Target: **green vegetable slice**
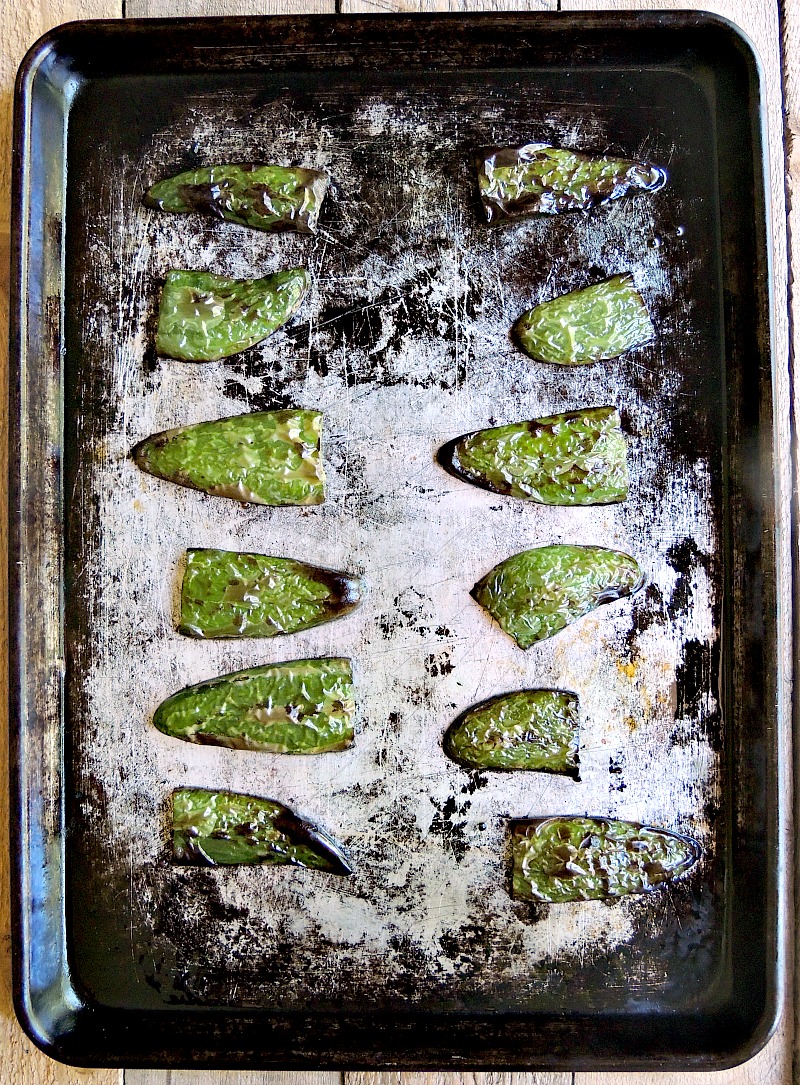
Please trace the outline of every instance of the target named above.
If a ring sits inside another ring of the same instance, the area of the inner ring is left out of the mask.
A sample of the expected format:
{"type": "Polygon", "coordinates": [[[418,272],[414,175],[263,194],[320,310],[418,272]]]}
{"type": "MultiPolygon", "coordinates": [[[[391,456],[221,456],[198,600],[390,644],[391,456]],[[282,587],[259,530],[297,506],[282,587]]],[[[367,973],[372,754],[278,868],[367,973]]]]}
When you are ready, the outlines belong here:
{"type": "Polygon", "coordinates": [[[160,301],[156,346],[158,354],[187,361],[209,361],[227,358],[260,342],[289,320],[301,304],[310,282],[306,269],[296,268],[277,273],[261,279],[239,280],[224,278],[207,272],[172,270],[168,272],[160,301]]]}
{"type": "Polygon", "coordinates": [[[187,688],[171,696],[157,708],[153,723],[158,730],[173,737],[196,743],[281,754],[317,754],[345,750],[353,744],[354,689],[350,660],[342,658],[318,658],[265,665],[229,674],[187,688]]]}
{"type": "Polygon", "coordinates": [[[180,633],[198,638],[265,637],[291,633],[311,628],[347,614],[359,605],[364,588],[363,581],[343,573],[276,556],[208,549],[189,549],[181,593],[180,633]]]}
{"type": "Polygon", "coordinates": [[[621,274],[589,287],[566,294],[539,305],[524,313],[515,324],[513,332],[523,351],[536,360],[561,365],[581,365],[615,358],[631,348],[643,345],[654,337],[655,332],[643,299],[635,288],[631,274],[621,274]]]}
{"type": "Polygon", "coordinates": [[[338,845],[328,836],[278,802],[253,796],[194,788],[180,788],[173,792],[173,857],[176,862],[203,866],[264,864],[269,865],[293,865],[349,876],[353,871],[338,845]]]}
{"type": "Polygon", "coordinates": [[[658,191],[666,182],[666,171],[649,163],[605,156],[598,157],[542,143],[530,143],[520,147],[489,148],[478,153],[477,160],[479,193],[488,222],[537,214],[553,215],[576,210],[587,210],[627,195],[658,191]]]}
{"type": "Polygon", "coordinates": [[[521,552],[500,563],[475,585],[471,594],[492,616],[506,633],[523,649],[558,632],[567,625],[598,607],[638,591],[644,585],[644,576],[635,559],[622,552],[595,546],[556,544],[521,552]]]}
{"type": "Polygon", "coordinates": [[[546,504],[571,506],[604,504],[625,501],[628,494],[628,474],[625,443],[618,412],[613,407],[596,407],[477,431],[459,438],[440,449],[439,461],[455,475],[493,492],[546,504]]]}
{"type": "Polygon", "coordinates": [[[578,777],[578,697],[572,693],[547,689],[528,689],[492,698],[468,710],[451,725],[444,736],[443,749],[449,757],[468,768],[481,769],[545,771],[578,777]]]}
{"type": "Polygon", "coordinates": [[[613,819],[581,817],[552,817],[544,819],[511,821],[511,834],[513,862],[512,895],[518,899],[539,902],[560,903],[616,897],[649,891],[686,873],[701,855],[701,849],[695,841],[671,831],[613,819]]]}
{"type": "Polygon", "coordinates": [[[271,232],[294,231],[305,234],[315,233],[321,206],[328,188],[328,177],[322,171],[297,167],[252,164],[244,165],[224,164],[189,170],[158,182],[149,189],[144,199],[145,205],[169,212],[198,212],[220,219],[271,232]]]}
{"type": "Polygon", "coordinates": [[[251,413],[172,429],[150,436],[134,448],[131,456],[141,469],[160,478],[214,495],[245,502],[274,506],[319,504],[325,500],[325,476],[320,455],[321,413],[313,410],[289,409],[251,413]]]}

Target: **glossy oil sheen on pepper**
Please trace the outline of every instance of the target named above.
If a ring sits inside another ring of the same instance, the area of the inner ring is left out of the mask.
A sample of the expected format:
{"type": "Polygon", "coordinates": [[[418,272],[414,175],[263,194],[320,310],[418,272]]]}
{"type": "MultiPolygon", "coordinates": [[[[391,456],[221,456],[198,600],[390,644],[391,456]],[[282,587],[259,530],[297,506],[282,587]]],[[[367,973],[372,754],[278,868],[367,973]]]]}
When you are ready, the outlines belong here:
{"type": "Polygon", "coordinates": [[[173,792],[172,835],[173,860],[179,863],[208,866],[227,865],[293,865],[343,875],[351,874],[352,870],[338,845],[328,836],[278,802],[249,795],[194,788],[180,788],[173,792]]]}
{"type": "Polygon", "coordinates": [[[153,435],[135,447],[131,455],[141,469],[160,478],[214,495],[254,504],[278,506],[321,504],[325,497],[325,479],[320,450],[322,413],[311,410],[288,409],[284,410],[256,412],[176,428],[153,435]]]}

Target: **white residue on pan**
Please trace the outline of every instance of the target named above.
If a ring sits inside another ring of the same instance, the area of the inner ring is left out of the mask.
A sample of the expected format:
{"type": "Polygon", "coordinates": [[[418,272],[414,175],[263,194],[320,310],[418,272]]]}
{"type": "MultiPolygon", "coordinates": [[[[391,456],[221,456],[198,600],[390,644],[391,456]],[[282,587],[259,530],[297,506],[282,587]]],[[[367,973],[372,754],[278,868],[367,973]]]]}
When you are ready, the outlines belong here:
{"type": "MultiPolygon", "coordinates": [[[[259,1002],[273,998],[269,967],[279,935],[287,955],[277,982],[285,1009],[336,993],[342,975],[359,998],[384,998],[401,976],[415,980],[418,1000],[451,1000],[513,980],[534,988],[569,962],[582,967],[630,938],[645,898],[610,907],[598,902],[531,911],[508,896],[506,819],[572,813],[618,816],[682,830],[709,844],[706,810],[717,794],[718,764],[702,722],[718,709],[707,690],[692,704],[677,704],[683,646],[715,641],[713,464],[669,453],[663,437],[684,384],[675,357],[691,339],[693,315],[675,280],[679,264],[655,244],[659,203],[646,197],[595,214],[488,229],[477,223],[468,153],[479,135],[486,144],[503,137],[495,101],[481,114],[467,94],[447,111],[422,98],[362,101],[343,127],[340,100],[330,102],[330,118],[273,102],[241,119],[235,102],[212,98],[188,103],[185,119],[158,137],[140,162],[113,163],[115,197],[96,254],[110,301],[87,318],[84,341],[102,362],[112,419],[104,436],[86,448],[100,532],[86,540],[85,590],[97,607],[79,768],[105,791],[106,809],[84,806],[92,831],[109,835],[130,866],[132,929],[149,931],[149,955],[162,955],[192,979],[194,997],[259,1002]],[[352,657],[358,685],[358,741],[350,751],[311,758],[273,756],[188,745],[155,732],[150,719],[161,700],[185,685],[258,663],[329,654],[352,657]],[[163,428],[247,411],[277,393],[298,406],[322,408],[329,489],[326,505],[311,510],[244,508],[142,475],[127,456],[135,442],[163,428]],[[433,458],[441,442],[481,426],[612,402],[628,421],[632,490],[626,505],[583,509],[544,508],[491,495],[447,476],[433,458]],[[284,639],[204,643],[177,636],[173,621],[180,566],[186,548],[205,546],[288,555],[365,575],[370,593],[360,609],[342,621],[284,639]],[[311,268],[315,286],[294,321],[240,361],[197,365],[147,358],[159,278],[174,266],[252,277],[294,264],[311,268]],[[348,880],[287,868],[185,871],[169,863],[167,810],[170,791],[183,785],[225,788],[276,798],[324,828],[345,847],[356,873],[348,880]],[[647,572],[648,592],[601,609],[523,653],[468,596],[474,582],[507,555],[556,540],[618,547],[635,555],[647,572]],[[189,145],[203,162],[270,159],[326,166],[335,182],[319,237],[269,236],[192,216],[166,216],[141,207],[142,190],[174,166],[189,145]],[[581,706],[581,782],[535,773],[469,774],[443,756],[440,739],[452,718],[479,700],[525,686],[553,686],[578,692],[581,706]],[[619,361],[571,371],[531,363],[509,341],[508,329],[525,307],[621,270],[632,272],[660,326],[659,340],[619,361]],[[192,944],[168,946],[152,917],[196,877],[221,903],[211,923],[202,897],[187,905],[192,944]],[[694,556],[691,573],[679,571],[675,546],[694,556]],[[205,975],[228,977],[209,989],[205,975]]],[[[549,111],[542,128],[574,145],[603,138],[603,120],[549,111]]],[[[643,963],[641,985],[663,981],[657,966],[643,963]]],[[[506,142],[537,138],[517,125],[506,142]]]]}

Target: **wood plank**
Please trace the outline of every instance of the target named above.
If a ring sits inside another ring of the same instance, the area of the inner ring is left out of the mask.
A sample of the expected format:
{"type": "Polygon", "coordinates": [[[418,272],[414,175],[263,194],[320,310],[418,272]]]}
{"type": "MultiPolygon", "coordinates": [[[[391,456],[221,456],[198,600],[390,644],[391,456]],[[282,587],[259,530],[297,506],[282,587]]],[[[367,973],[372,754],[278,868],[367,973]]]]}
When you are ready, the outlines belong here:
{"type": "MultiPolygon", "coordinates": [[[[0,0],[0,330],[0,402],[5,404],[7,397],[7,343],[9,276],[10,162],[13,88],[17,68],[28,48],[49,28],[69,20],[87,18],[112,18],[121,16],[121,0],[29,0],[24,5],[12,0],[0,0]]],[[[115,1070],[86,1071],[61,1065],[44,1056],[23,1033],[15,1018],[11,997],[11,984],[8,843],[8,793],[4,782],[8,779],[6,698],[0,698],[0,812],[0,1081],[5,1085],[122,1085],[122,1072],[115,1070]]],[[[0,552],[7,553],[7,490],[5,485],[7,454],[6,413],[4,409],[0,414],[0,526],[0,552]]],[[[0,670],[0,687],[5,688],[7,681],[7,655],[6,565],[4,557],[0,565],[0,670]]]]}
{"type": "MultiPolygon", "coordinates": [[[[10,158],[13,88],[17,67],[28,48],[51,27],[72,19],[91,18],[112,18],[121,16],[121,0],[31,0],[23,5],[7,0],[0,0],[0,329],[0,402],[5,403],[7,396],[7,337],[9,277],[10,158]]],[[[6,786],[0,786],[0,1080],[7,1085],[121,1085],[123,1072],[115,1070],[86,1071],[61,1065],[44,1056],[23,1033],[15,1018],[11,997],[11,987],[8,843],[8,795],[6,786]]],[[[6,704],[4,696],[0,701],[0,780],[8,778],[6,704]]],[[[0,644],[5,646],[7,636],[6,573],[4,560],[0,565],[0,644]]],[[[7,552],[7,491],[4,482],[0,487],[0,551],[7,552]]],[[[7,444],[6,412],[0,413],[0,477],[6,478],[7,444]]],[[[0,681],[4,688],[7,682],[7,658],[4,646],[0,656],[0,681]]]]}
{"type": "Polygon", "coordinates": [[[308,1072],[264,1071],[214,1071],[164,1070],[125,1070],[124,1085],[340,1085],[343,1076],[338,1072],[332,1071],[308,1072]]]}
{"type": "Polygon", "coordinates": [[[396,1071],[384,1073],[354,1072],[345,1074],[345,1085],[572,1085],[573,1075],[568,1072],[561,1073],[551,1072],[519,1073],[476,1073],[464,1072],[459,1074],[442,1072],[435,1073],[401,1072],[396,1071]]]}
{"type": "Polygon", "coordinates": [[[440,11],[445,12],[456,12],[547,11],[558,11],[558,0],[490,0],[341,0],[341,13],[346,14],[377,12],[389,13],[394,12],[416,13],[440,11]]]}
{"type": "Polygon", "coordinates": [[[298,14],[315,14],[334,13],[336,9],[335,0],[126,0],[125,13],[127,18],[155,17],[239,16],[243,15],[298,14]]]}

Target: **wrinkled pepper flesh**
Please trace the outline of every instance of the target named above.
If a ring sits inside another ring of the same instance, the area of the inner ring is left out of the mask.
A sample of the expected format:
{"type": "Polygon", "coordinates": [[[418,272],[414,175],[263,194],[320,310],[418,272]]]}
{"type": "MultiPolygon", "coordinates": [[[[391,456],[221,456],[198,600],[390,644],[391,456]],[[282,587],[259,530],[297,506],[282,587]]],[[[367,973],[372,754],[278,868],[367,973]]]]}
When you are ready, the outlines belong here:
{"type": "Polygon", "coordinates": [[[133,449],[132,456],[139,468],[164,480],[242,502],[274,506],[319,504],[325,500],[325,478],[320,452],[322,413],[312,410],[288,409],[251,413],[167,430],[147,438],[133,449]]]}
{"type": "Polygon", "coordinates": [[[506,633],[514,639],[520,648],[526,649],[536,642],[550,637],[599,606],[632,594],[644,585],[644,575],[634,558],[622,552],[595,546],[555,544],[521,552],[500,563],[475,585],[471,593],[474,599],[484,607],[506,633]]]}
{"type": "Polygon", "coordinates": [[[627,500],[629,482],[625,443],[618,412],[613,407],[597,407],[476,431],[444,446],[438,454],[439,462],[458,477],[496,493],[550,505],[574,506],[606,504],[627,500]]]}
{"type": "Polygon", "coordinates": [[[212,361],[230,357],[262,341],[287,322],[299,307],[308,289],[310,276],[304,268],[294,268],[259,279],[235,280],[200,271],[174,270],[168,271],[160,302],[156,342],[159,355],[186,361],[212,361]]]}
{"type": "Polygon", "coordinates": [[[145,206],[176,213],[198,212],[219,219],[270,232],[293,231],[305,234],[315,233],[321,206],[328,187],[328,176],[319,170],[271,165],[237,165],[227,164],[199,168],[181,173],[158,182],[149,189],[144,199],[145,206]]]}
{"type": "Polygon", "coordinates": [[[540,143],[532,143],[519,147],[488,148],[477,155],[479,193],[488,222],[537,214],[554,215],[577,210],[587,211],[598,205],[637,193],[658,191],[666,182],[666,171],[649,163],[604,156],[600,157],[540,143]]]}
{"type": "Polygon", "coordinates": [[[264,864],[269,865],[293,865],[348,876],[353,871],[338,845],[326,834],[278,802],[253,796],[194,788],[180,788],[173,792],[173,820],[172,835],[173,857],[176,862],[203,866],[264,864]]]}
{"type": "Polygon", "coordinates": [[[649,891],[686,873],[700,856],[700,847],[695,841],[671,831],[613,819],[582,817],[552,817],[544,819],[511,821],[511,834],[513,862],[512,895],[517,899],[537,902],[560,903],[611,898],[649,891]]]}
{"type": "Polygon", "coordinates": [[[197,638],[269,637],[305,630],[343,616],[359,606],[364,586],[361,580],[343,573],[276,556],[208,549],[188,549],[181,591],[180,633],[197,638]]]}
{"type": "Polygon", "coordinates": [[[525,312],[514,325],[513,334],[523,351],[537,361],[563,365],[582,365],[616,358],[628,350],[645,344],[654,338],[655,331],[642,296],[636,289],[631,274],[620,274],[592,286],[563,295],[525,312]]]}
{"type": "Polygon", "coordinates": [[[154,715],[154,725],[162,733],[194,743],[281,754],[317,754],[345,750],[353,744],[354,689],[350,660],[342,658],[318,658],[265,665],[222,676],[181,690],[162,703],[154,715]]]}
{"type": "Polygon", "coordinates": [[[578,777],[578,748],[579,726],[577,696],[568,692],[546,689],[529,689],[495,697],[470,709],[455,721],[444,734],[443,749],[449,757],[467,768],[480,769],[545,771],[578,777]]]}

